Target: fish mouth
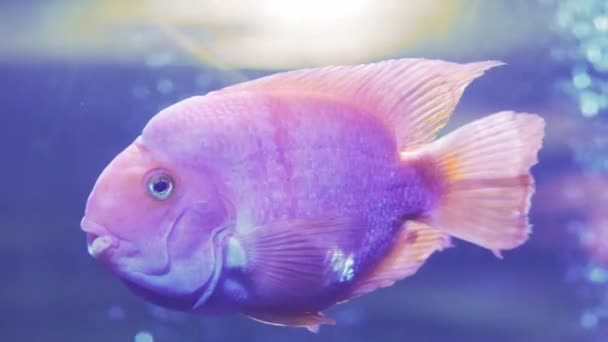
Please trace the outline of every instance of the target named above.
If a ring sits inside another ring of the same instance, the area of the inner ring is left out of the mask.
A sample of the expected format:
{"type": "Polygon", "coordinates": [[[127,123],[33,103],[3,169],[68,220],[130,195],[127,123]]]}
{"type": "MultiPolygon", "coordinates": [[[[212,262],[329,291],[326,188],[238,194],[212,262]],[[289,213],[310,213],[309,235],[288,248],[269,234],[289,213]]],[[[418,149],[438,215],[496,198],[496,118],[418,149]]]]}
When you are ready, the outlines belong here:
{"type": "Polygon", "coordinates": [[[87,234],[88,247],[88,251],[90,255],[97,259],[100,259],[108,256],[109,251],[117,247],[117,240],[107,235],[103,236],[98,236],[94,234],[87,234]]]}
{"type": "Polygon", "coordinates": [[[106,258],[109,254],[110,251],[118,247],[118,240],[110,235],[108,231],[101,225],[89,220],[85,216],[81,223],[82,230],[86,233],[87,241],[88,253],[95,258],[98,259],[106,258]]]}

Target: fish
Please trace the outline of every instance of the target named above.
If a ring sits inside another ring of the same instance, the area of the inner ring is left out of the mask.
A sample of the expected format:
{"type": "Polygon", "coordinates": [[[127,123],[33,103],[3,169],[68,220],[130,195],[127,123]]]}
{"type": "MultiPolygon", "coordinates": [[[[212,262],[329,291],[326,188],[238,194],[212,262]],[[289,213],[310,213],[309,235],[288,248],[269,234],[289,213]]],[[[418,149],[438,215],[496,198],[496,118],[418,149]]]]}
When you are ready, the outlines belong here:
{"type": "Polygon", "coordinates": [[[432,255],[454,245],[454,239],[467,241],[502,257],[501,251],[514,249],[527,241],[531,232],[528,215],[536,184],[530,169],[537,163],[544,136],[545,120],[538,114],[501,110],[460,127],[438,138],[468,85],[489,70],[505,63],[491,60],[465,63],[419,58],[400,58],[355,65],[327,66],[280,72],[181,100],[155,114],[132,142],[102,170],[87,200],[81,228],[86,233],[88,252],[137,296],[166,308],[202,315],[241,314],[267,324],[305,328],[316,333],[321,326],[337,323],[322,311],[391,285],[415,274],[432,255]]]}

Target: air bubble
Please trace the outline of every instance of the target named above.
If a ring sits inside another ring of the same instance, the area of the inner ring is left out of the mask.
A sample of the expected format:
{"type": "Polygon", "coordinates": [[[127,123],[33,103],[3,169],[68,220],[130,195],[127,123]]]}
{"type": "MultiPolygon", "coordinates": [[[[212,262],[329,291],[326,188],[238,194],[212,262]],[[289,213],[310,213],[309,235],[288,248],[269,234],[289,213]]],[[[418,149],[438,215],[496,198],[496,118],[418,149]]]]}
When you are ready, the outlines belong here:
{"type": "Polygon", "coordinates": [[[598,317],[593,313],[591,312],[587,312],[582,315],[580,319],[580,323],[583,328],[590,329],[596,327],[598,323],[598,317]]]}
{"type": "Polygon", "coordinates": [[[111,320],[122,320],[124,319],[126,315],[125,311],[122,307],[117,305],[112,305],[108,310],[108,318],[111,320]]]}
{"type": "Polygon", "coordinates": [[[174,85],[172,81],[168,79],[160,79],[157,83],[157,88],[158,92],[165,95],[171,93],[174,89],[174,85]]]}
{"type": "Polygon", "coordinates": [[[608,31],[608,16],[599,16],[594,19],[594,24],[595,28],[599,31],[604,32],[608,31]]]}
{"type": "Polygon", "coordinates": [[[148,55],[145,62],[148,67],[155,69],[163,67],[173,63],[174,59],[174,55],[171,53],[156,53],[148,55]]]}
{"type": "Polygon", "coordinates": [[[600,267],[593,267],[589,272],[588,277],[590,281],[594,283],[601,284],[608,282],[608,271],[600,267]]]}
{"type": "Polygon", "coordinates": [[[150,333],[146,331],[141,331],[137,333],[134,338],[134,342],[153,342],[154,340],[153,335],[150,333]]]}
{"type": "Polygon", "coordinates": [[[574,86],[578,89],[583,89],[589,87],[591,84],[591,79],[587,73],[581,72],[583,73],[578,73],[573,76],[573,82],[574,86]]]}
{"type": "Polygon", "coordinates": [[[604,0],[560,0],[546,5],[554,8],[553,27],[562,37],[562,42],[551,47],[551,57],[560,65],[570,64],[571,76],[564,79],[557,88],[572,96],[578,105],[577,115],[594,119],[587,121],[583,139],[573,140],[571,147],[577,166],[583,170],[580,177],[601,177],[592,179],[591,186],[582,181],[578,182],[576,192],[568,190],[566,198],[571,202],[586,203],[581,208],[587,216],[568,222],[568,229],[588,258],[574,265],[568,274],[572,280],[578,281],[582,292],[587,294],[587,308],[579,318],[579,326],[590,331],[605,323],[608,318],[608,276],[608,226],[605,211],[608,201],[601,198],[598,192],[608,184],[608,145],[605,140],[608,135],[608,127],[602,119],[608,109],[608,3],[604,0]]]}

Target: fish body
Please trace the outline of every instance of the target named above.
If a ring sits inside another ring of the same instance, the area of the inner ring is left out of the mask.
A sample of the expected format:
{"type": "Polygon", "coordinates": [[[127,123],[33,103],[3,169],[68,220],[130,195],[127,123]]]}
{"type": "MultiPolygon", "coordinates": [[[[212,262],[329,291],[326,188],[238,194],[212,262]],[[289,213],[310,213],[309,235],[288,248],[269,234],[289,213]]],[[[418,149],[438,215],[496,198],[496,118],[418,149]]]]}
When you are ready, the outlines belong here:
{"type": "Polygon", "coordinates": [[[298,70],[266,77],[181,101],[153,117],[140,136],[102,172],[88,200],[82,226],[89,238],[89,251],[138,294],[160,305],[200,313],[241,312],[266,323],[316,328],[334,322],[320,310],[391,284],[414,273],[432,253],[448,246],[452,235],[495,251],[514,248],[528,239],[527,213],[534,183],[529,171],[541,146],[544,124],[538,115],[501,112],[480,120],[433,142],[434,136],[446,122],[468,83],[499,62],[459,64],[433,60],[403,59],[365,65],[298,70]]]}
{"type": "MultiPolygon", "coordinates": [[[[311,104],[304,98],[277,98],[271,95],[260,97],[240,93],[235,95],[193,98],[181,104],[194,108],[207,108],[208,119],[201,112],[169,111],[160,115],[149,127],[150,131],[144,131],[144,144],[147,133],[165,135],[155,131],[153,127],[184,132],[187,128],[172,127],[163,120],[190,121],[184,118],[176,120],[183,112],[205,121],[192,124],[193,136],[204,139],[197,147],[195,152],[207,157],[200,162],[204,167],[208,160],[218,161],[216,165],[209,166],[224,187],[224,194],[230,198],[230,206],[239,209],[234,211],[234,232],[243,232],[279,221],[329,219],[337,217],[353,218],[354,224],[347,232],[357,245],[352,251],[352,276],[340,275],[343,270],[336,271],[335,276],[343,278],[318,289],[318,296],[325,297],[332,286],[338,291],[344,288],[378,260],[391,243],[396,230],[400,229],[404,216],[414,216],[422,213],[433,195],[427,191],[413,168],[401,164],[394,136],[381,121],[358,110],[326,100],[311,104]],[[225,104],[225,109],[235,117],[230,120],[211,111],[216,107],[215,100],[225,104]]],[[[289,296],[280,302],[274,293],[268,302],[276,302],[283,308],[295,299],[289,296]]],[[[314,303],[309,296],[303,296],[301,306],[314,303]]],[[[182,144],[178,142],[172,155],[181,153],[182,144]]],[[[173,145],[163,140],[164,147],[173,145]]],[[[342,241],[336,241],[339,250],[342,241]]],[[[188,138],[189,143],[199,140],[188,138]]]]}

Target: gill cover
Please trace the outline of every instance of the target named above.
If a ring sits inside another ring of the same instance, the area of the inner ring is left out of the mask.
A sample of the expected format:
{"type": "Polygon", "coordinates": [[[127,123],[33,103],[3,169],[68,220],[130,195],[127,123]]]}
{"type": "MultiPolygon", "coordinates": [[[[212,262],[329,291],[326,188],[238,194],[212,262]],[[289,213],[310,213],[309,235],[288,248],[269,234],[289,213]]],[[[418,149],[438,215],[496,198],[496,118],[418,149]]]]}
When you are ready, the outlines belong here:
{"type": "Polygon", "coordinates": [[[168,269],[161,274],[142,274],[138,277],[128,277],[131,279],[123,279],[126,285],[137,294],[156,304],[175,309],[187,311],[204,304],[215,289],[222,265],[221,251],[219,246],[225,226],[227,212],[222,208],[204,203],[199,203],[188,208],[179,216],[167,238],[166,244],[169,257],[168,269]]]}

